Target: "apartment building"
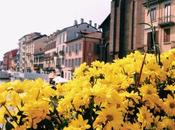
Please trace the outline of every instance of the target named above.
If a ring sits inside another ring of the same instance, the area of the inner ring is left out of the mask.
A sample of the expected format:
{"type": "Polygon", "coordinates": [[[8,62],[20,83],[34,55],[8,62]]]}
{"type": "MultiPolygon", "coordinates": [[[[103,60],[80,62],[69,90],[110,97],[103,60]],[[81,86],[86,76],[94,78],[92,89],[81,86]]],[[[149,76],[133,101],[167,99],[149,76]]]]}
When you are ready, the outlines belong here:
{"type": "Polygon", "coordinates": [[[43,71],[44,67],[44,49],[47,44],[47,35],[42,35],[38,37],[34,39],[33,39],[32,43],[34,48],[34,54],[33,58],[34,56],[34,60],[33,67],[34,71],[39,72],[43,71]]]}
{"type": "Polygon", "coordinates": [[[33,32],[35,33],[28,34],[19,39],[19,64],[20,62],[19,70],[25,72],[23,71],[28,72],[30,72],[35,70],[34,67],[34,56],[36,50],[36,53],[38,49],[42,49],[44,44],[45,44],[45,40],[47,38],[45,38],[46,36],[41,34],[37,32],[33,32]]]}
{"type": "Polygon", "coordinates": [[[18,50],[19,49],[14,49],[12,50],[11,50],[5,53],[3,59],[3,69],[8,70],[16,70],[17,63],[16,58],[18,50]]]}
{"type": "Polygon", "coordinates": [[[77,20],[74,21],[74,25],[72,26],[67,27],[59,31],[58,35],[57,36],[56,48],[57,50],[57,58],[56,67],[59,71],[62,77],[64,77],[64,76],[66,72],[64,72],[66,67],[65,65],[68,60],[67,57],[67,55],[65,55],[68,50],[69,46],[68,48],[68,41],[72,41],[76,39],[80,39],[78,38],[82,37],[82,32],[86,32],[91,33],[91,32],[95,32],[99,31],[97,29],[97,25],[95,22],[93,27],[91,19],[88,24],[86,21],[85,23],[84,19],[81,19],[79,23],[78,22],[77,20]]]}
{"type": "Polygon", "coordinates": [[[66,42],[67,44],[67,46],[65,52],[65,66],[63,70],[64,76],[64,78],[70,80],[72,77],[73,73],[76,68],[80,66],[80,64],[84,63],[85,62],[89,65],[94,61],[99,59],[99,54],[97,48],[97,47],[101,42],[101,32],[93,32],[89,33],[85,32],[82,32],[81,36],[80,36],[77,38],[66,42]]]}
{"type": "MultiPolygon", "coordinates": [[[[159,45],[161,53],[162,52],[164,52],[170,49],[175,47],[175,7],[175,0],[160,0],[162,1],[154,0],[146,0],[144,1],[145,11],[145,23],[147,23],[152,24],[155,28],[155,40],[158,45],[159,45]],[[149,10],[149,14],[148,12],[149,10]]],[[[150,26],[145,25],[144,32],[144,45],[145,49],[149,51],[153,50],[152,30],[151,30],[150,26]]]]}
{"type": "Polygon", "coordinates": [[[48,35],[47,42],[47,43],[45,47],[44,48],[44,63],[43,65],[44,71],[49,73],[51,71],[55,69],[56,69],[57,59],[58,55],[57,57],[56,41],[57,43],[57,36],[59,32],[60,31],[57,31],[55,32],[49,36],[48,35]]]}
{"type": "Polygon", "coordinates": [[[0,61],[0,71],[3,70],[3,61],[0,61]]]}

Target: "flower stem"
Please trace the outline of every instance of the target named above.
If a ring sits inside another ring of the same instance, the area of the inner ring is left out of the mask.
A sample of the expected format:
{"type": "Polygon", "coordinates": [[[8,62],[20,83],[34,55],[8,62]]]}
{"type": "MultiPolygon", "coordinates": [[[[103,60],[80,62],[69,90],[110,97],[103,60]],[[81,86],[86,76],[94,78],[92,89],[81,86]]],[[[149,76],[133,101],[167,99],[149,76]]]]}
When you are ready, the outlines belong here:
{"type": "Polygon", "coordinates": [[[144,64],[145,62],[146,57],[146,53],[144,53],[144,56],[141,67],[139,74],[138,80],[136,86],[139,86],[142,73],[144,64]]]}
{"type": "Polygon", "coordinates": [[[10,116],[13,120],[14,122],[15,120],[15,123],[19,126],[18,122],[16,121],[8,109],[5,105],[3,105],[6,110],[10,116]]]}

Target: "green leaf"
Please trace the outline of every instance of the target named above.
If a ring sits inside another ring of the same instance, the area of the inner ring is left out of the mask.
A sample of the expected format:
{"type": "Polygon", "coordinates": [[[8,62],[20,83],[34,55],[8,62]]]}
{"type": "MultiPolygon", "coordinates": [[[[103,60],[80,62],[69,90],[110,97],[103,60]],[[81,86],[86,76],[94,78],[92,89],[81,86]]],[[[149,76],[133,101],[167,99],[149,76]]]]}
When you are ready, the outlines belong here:
{"type": "Polygon", "coordinates": [[[5,126],[6,130],[11,130],[15,127],[9,122],[7,122],[5,126]]]}

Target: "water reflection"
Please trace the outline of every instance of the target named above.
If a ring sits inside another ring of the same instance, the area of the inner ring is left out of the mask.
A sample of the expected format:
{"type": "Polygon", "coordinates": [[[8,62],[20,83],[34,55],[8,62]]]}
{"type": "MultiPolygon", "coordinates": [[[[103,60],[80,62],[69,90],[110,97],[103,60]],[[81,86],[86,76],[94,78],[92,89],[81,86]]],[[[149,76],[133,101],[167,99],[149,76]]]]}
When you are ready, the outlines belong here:
{"type": "Polygon", "coordinates": [[[6,79],[2,79],[4,80],[0,79],[0,83],[4,82],[8,82],[12,80],[6,79]]]}

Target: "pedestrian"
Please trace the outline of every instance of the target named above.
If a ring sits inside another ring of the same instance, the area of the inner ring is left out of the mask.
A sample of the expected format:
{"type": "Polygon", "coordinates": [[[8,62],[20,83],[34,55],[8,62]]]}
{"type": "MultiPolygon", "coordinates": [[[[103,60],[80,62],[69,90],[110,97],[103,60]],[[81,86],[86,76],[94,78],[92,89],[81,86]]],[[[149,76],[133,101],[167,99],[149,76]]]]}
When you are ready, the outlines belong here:
{"type": "Polygon", "coordinates": [[[53,69],[51,73],[49,73],[48,78],[49,78],[49,82],[50,84],[54,84],[54,81],[53,80],[56,76],[56,71],[54,70],[53,69]]]}

